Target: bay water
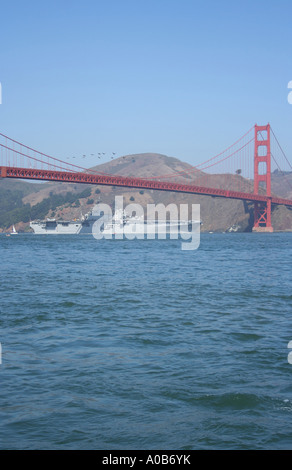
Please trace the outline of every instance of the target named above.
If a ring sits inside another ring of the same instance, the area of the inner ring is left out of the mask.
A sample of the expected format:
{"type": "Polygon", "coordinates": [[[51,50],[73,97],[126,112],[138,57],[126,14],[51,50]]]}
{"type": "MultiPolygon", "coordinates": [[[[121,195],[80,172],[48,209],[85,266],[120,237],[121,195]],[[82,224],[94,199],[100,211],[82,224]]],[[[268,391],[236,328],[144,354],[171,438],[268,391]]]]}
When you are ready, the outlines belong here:
{"type": "Polygon", "coordinates": [[[0,235],[0,333],[1,353],[0,376],[0,449],[166,449],[292,449],[292,366],[288,359],[288,344],[292,337],[292,233],[257,234],[253,233],[203,234],[197,251],[182,251],[180,240],[96,240],[90,236],[38,236],[30,234],[7,237],[0,235]]]}

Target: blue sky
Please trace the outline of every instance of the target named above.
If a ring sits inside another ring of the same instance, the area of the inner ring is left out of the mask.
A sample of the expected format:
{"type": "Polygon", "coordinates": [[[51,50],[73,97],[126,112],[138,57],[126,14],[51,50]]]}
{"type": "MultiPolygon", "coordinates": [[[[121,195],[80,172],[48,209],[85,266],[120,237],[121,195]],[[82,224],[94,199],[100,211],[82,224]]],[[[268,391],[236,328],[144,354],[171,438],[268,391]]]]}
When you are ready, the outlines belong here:
{"type": "Polygon", "coordinates": [[[195,165],[218,153],[232,143],[253,125],[270,123],[287,154],[292,161],[292,105],[287,104],[288,82],[292,80],[292,4],[290,0],[266,1],[150,0],[68,0],[48,1],[2,0],[0,7],[0,81],[2,85],[2,103],[0,107],[0,131],[28,145],[60,158],[79,157],[71,162],[83,164],[81,156],[86,153],[88,166],[96,162],[90,155],[105,151],[107,160],[114,151],[117,156],[134,153],[157,152],[176,157],[195,165]]]}

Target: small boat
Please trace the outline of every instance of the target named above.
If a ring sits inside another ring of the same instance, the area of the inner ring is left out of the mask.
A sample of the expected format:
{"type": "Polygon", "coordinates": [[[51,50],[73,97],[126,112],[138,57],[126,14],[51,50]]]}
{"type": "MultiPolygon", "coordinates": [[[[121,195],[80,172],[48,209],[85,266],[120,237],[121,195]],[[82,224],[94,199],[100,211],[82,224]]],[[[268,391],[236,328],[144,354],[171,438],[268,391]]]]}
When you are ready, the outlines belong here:
{"type": "Polygon", "coordinates": [[[15,235],[19,233],[16,231],[14,224],[13,227],[12,232],[10,232],[10,235],[15,235]]]}

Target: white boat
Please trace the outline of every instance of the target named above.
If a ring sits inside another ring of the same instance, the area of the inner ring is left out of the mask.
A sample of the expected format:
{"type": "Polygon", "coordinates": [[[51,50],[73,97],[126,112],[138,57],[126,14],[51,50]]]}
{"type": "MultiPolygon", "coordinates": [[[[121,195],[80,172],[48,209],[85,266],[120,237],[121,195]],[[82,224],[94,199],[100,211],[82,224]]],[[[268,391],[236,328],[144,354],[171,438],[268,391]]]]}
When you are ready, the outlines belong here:
{"type": "Polygon", "coordinates": [[[156,238],[156,236],[164,238],[164,236],[172,236],[176,238],[179,234],[190,232],[194,224],[195,225],[201,225],[201,221],[181,220],[165,220],[147,219],[143,217],[129,216],[124,212],[119,212],[115,214],[114,218],[107,223],[105,223],[102,231],[104,235],[124,235],[129,237],[133,237],[141,238],[145,237],[156,238]]]}
{"type": "Polygon", "coordinates": [[[16,230],[14,225],[13,224],[12,232],[10,232],[10,235],[15,235],[19,233],[16,231],[16,230]]]}

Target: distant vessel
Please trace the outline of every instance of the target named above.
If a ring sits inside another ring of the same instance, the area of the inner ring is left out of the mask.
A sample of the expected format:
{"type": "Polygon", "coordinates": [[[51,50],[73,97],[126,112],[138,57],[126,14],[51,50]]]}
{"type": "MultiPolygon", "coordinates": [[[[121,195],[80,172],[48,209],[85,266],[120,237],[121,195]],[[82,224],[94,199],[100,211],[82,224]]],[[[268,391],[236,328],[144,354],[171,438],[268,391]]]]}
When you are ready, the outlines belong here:
{"type": "MultiPolygon", "coordinates": [[[[189,231],[193,223],[201,223],[200,221],[156,220],[149,220],[137,217],[130,217],[123,211],[116,211],[112,220],[111,218],[98,226],[98,231],[102,232],[104,236],[109,235],[125,234],[125,236],[130,235],[155,235],[160,233],[173,234],[185,232],[189,231]]],[[[34,221],[29,224],[33,230],[35,234],[48,234],[52,235],[65,234],[74,235],[95,234],[94,223],[101,217],[88,213],[80,219],[76,219],[72,221],[58,221],[55,219],[49,218],[43,221],[34,221]]]]}
{"type": "Polygon", "coordinates": [[[30,222],[30,226],[33,230],[35,234],[56,234],[54,235],[63,234],[68,234],[72,235],[79,234],[92,234],[92,227],[97,218],[90,214],[88,214],[80,219],[76,219],[69,221],[58,221],[52,218],[48,218],[42,221],[40,220],[30,222]]]}
{"type": "Polygon", "coordinates": [[[135,236],[150,235],[153,239],[155,235],[164,234],[168,235],[173,234],[180,234],[183,232],[191,231],[191,226],[193,223],[197,224],[202,222],[198,221],[192,221],[168,220],[146,219],[143,217],[136,217],[138,216],[130,217],[123,212],[118,212],[110,222],[104,224],[103,233],[105,235],[115,235],[122,233],[126,236],[135,236]]]}
{"type": "Polygon", "coordinates": [[[14,225],[13,224],[12,232],[10,232],[10,235],[15,235],[19,233],[16,231],[16,230],[14,225]]]}

